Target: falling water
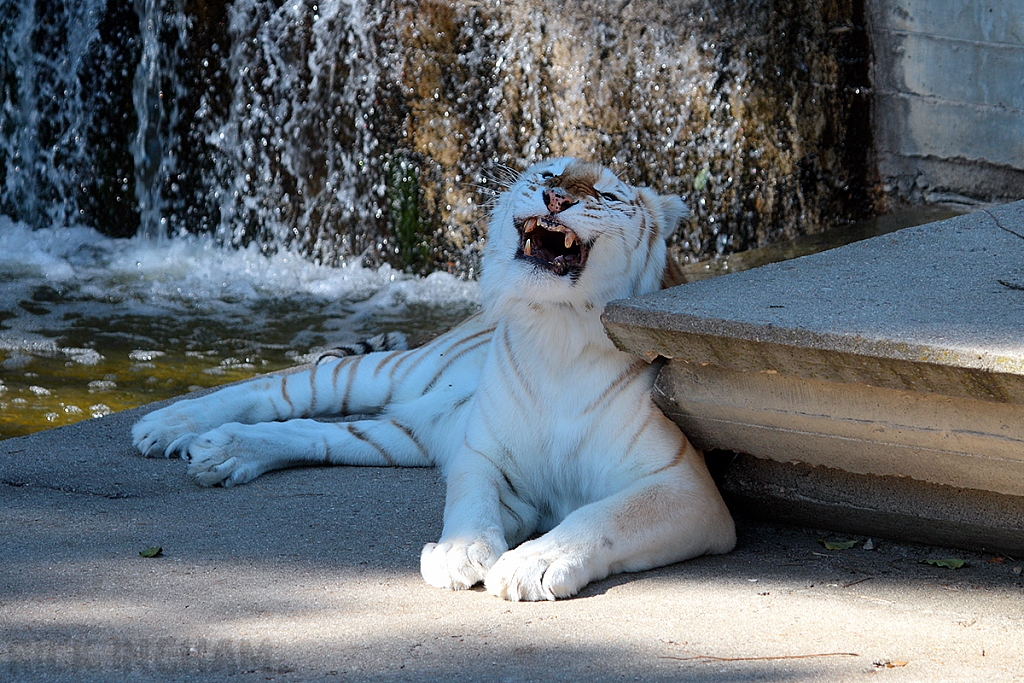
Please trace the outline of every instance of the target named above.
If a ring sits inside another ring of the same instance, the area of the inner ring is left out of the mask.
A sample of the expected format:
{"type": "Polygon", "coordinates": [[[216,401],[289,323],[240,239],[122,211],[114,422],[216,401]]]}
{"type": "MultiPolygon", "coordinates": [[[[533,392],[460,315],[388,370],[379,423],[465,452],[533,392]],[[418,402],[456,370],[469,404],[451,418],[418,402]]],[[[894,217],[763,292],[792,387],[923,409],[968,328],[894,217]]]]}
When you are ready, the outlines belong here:
{"type": "Polygon", "coordinates": [[[179,140],[180,108],[186,97],[185,85],[177,76],[181,68],[181,56],[188,48],[187,23],[182,1],[135,0],[135,8],[139,18],[140,55],[132,86],[132,100],[138,123],[129,145],[135,170],[135,193],[141,234],[150,239],[165,237],[171,232],[163,195],[163,188],[176,182],[179,140]]]}
{"type": "Polygon", "coordinates": [[[0,122],[0,212],[35,226],[86,224],[112,236],[213,234],[221,243],[296,250],[319,262],[337,264],[355,257],[421,272],[440,269],[469,275],[475,270],[483,238],[486,193],[500,165],[515,169],[548,155],[576,154],[611,164],[631,181],[686,195],[696,215],[678,234],[677,252],[688,261],[810,232],[869,211],[867,165],[869,145],[868,51],[861,4],[850,0],[689,0],[668,4],[647,0],[574,6],[549,0],[448,2],[401,0],[134,0],[63,0],[38,13],[34,0],[9,0],[0,6],[3,107],[0,122]]]}
{"type": "Polygon", "coordinates": [[[429,336],[417,319],[447,326],[472,310],[488,203],[506,171],[552,155],[580,155],[611,165],[627,180],[683,195],[695,213],[672,240],[675,256],[691,262],[810,232],[869,211],[867,51],[861,3],[851,0],[697,0],[568,4],[554,0],[232,0],[59,0],[0,1],[0,248],[0,417],[34,409],[49,425],[90,413],[93,404],[118,408],[187,389],[200,377],[231,378],[293,362],[313,350],[391,325],[429,336]],[[95,393],[133,389],[120,398],[91,403],[95,393]]]}

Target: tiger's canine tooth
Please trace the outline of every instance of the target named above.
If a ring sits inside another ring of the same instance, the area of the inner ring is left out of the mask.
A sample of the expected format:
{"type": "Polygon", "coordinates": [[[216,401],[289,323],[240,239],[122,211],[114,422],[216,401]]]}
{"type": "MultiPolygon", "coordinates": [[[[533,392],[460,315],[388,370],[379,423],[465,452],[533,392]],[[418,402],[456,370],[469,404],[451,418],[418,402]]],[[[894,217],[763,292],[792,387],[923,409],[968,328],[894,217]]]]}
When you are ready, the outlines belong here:
{"type": "Polygon", "coordinates": [[[527,256],[532,256],[532,251],[531,240],[527,239],[525,243],[523,253],[527,256]]]}
{"type": "Polygon", "coordinates": [[[571,247],[574,242],[576,238],[575,234],[572,232],[567,230],[564,234],[564,247],[567,249],[571,247]]]}

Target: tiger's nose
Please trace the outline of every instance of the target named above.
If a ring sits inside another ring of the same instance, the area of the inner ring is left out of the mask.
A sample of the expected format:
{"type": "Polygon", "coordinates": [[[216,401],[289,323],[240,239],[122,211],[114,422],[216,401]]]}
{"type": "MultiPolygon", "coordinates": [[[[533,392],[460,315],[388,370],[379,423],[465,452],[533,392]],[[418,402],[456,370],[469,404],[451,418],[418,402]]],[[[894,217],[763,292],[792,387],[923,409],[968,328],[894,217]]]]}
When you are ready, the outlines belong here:
{"type": "Polygon", "coordinates": [[[560,213],[579,202],[572,198],[563,188],[544,188],[542,196],[546,206],[550,213],[560,213]]]}

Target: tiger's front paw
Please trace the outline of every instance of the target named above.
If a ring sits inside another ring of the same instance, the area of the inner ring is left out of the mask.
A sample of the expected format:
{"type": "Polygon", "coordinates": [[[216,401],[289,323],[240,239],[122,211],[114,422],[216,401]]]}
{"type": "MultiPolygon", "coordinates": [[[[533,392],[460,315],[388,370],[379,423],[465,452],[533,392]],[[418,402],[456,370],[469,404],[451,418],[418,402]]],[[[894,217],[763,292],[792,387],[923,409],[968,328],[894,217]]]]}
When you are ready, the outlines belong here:
{"type": "Polygon", "coordinates": [[[578,557],[562,548],[556,543],[543,537],[523,544],[503,554],[489,571],[485,583],[486,589],[492,594],[511,601],[525,601],[554,600],[573,596],[592,580],[601,576],[592,576],[584,557],[578,557]]]}
{"type": "Polygon", "coordinates": [[[507,546],[504,541],[503,534],[498,530],[491,530],[480,537],[425,544],[421,554],[421,573],[425,581],[432,586],[457,590],[467,589],[484,580],[489,570],[507,546]]]}
{"type": "Polygon", "coordinates": [[[231,423],[202,434],[192,440],[188,447],[188,473],[204,486],[220,486],[228,487],[249,482],[267,470],[266,459],[260,456],[266,444],[259,436],[259,426],[250,426],[231,423]]]}
{"type": "Polygon", "coordinates": [[[176,454],[185,457],[190,443],[201,431],[205,431],[205,426],[187,405],[188,401],[182,401],[150,413],[141,418],[132,428],[132,440],[136,448],[146,457],[169,457],[176,454]]]}

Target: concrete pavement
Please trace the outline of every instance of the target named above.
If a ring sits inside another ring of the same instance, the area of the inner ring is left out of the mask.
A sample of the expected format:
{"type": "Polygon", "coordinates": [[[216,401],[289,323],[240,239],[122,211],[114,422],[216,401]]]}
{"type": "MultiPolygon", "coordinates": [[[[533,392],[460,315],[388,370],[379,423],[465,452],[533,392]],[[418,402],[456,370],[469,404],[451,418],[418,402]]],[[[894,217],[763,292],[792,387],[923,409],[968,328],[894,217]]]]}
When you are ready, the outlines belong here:
{"type": "Polygon", "coordinates": [[[237,489],[202,489],[186,478],[184,462],[142,459],[131,448],[128,431],[141,409],[0,443],[0,681],[334,681],[689,681],[847,681],[875,677],[889,681],[1024,681],[1024,579],[1021,559],[873,539],[874,550],[865,550],[863,537],[849,550],[827,550],[818,539],[848,541],[854,537],[742,518],[737,551],[634,575],[619,575],[590,586],[576,600],[539,604],[509,604],[481,591],[447,592],[426,586],[418,576],[419,547],[440,532],[443,488],[436,471],[368,468],[303,469],[270,474],[237,489]],[[967,560],[965,568],[948,570],[921,561],[951,557],[967,560]],[[140,549],[161,545],[162,556],[144,560],[140,549]]]}

